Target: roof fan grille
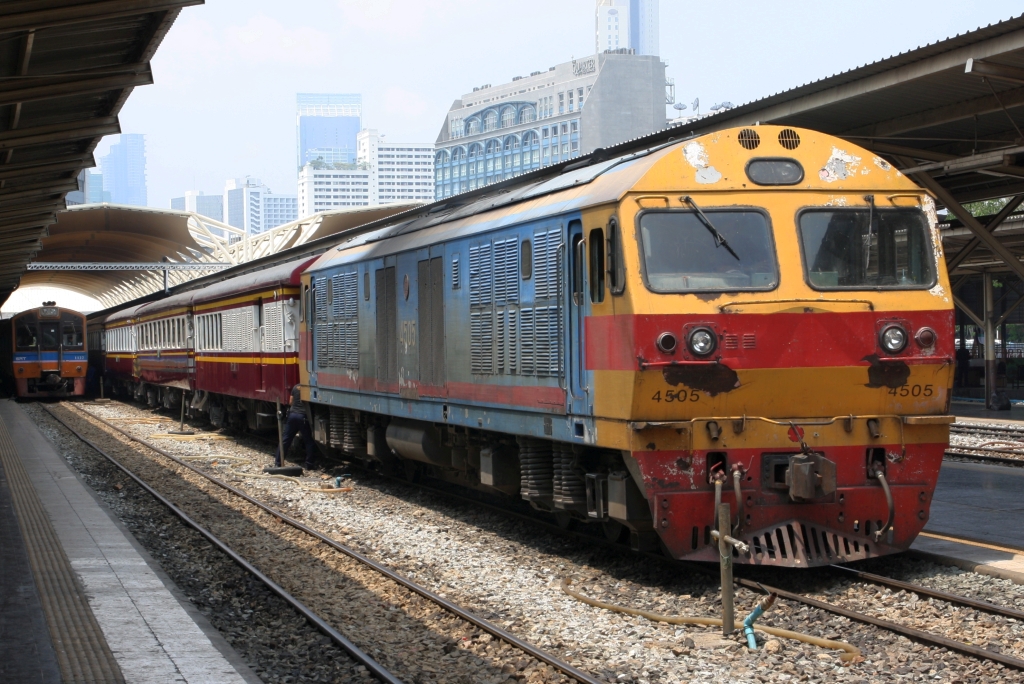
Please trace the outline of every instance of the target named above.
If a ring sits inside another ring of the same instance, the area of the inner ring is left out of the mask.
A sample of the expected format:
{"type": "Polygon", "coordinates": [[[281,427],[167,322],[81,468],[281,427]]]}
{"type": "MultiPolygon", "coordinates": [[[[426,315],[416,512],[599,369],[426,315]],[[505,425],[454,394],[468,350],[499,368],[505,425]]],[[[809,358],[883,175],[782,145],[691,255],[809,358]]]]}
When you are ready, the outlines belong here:
{"type": "Polygon", "coordinates": [[[794,130],[788,128],[781,131],[778,136],[778,140],[781,146],[788,150],[794,150],[799,146],[801,141],[798,133],[794,130]]]}
{"type": "Polygon", "coordinates": [[[742,147],[748,150],[755,150],[760,144],[760,138],[757,132],[752,129],[747,128],[740,131],[738,137],[738,141],[742,147]]]}

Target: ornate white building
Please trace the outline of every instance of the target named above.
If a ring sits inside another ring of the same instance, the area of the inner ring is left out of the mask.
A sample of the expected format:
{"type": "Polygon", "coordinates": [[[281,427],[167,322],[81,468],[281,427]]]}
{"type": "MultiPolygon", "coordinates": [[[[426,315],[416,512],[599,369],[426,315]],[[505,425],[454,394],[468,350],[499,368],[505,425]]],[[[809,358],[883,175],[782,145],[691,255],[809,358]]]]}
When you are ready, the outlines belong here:
{"type": "Polygon", "coordinates": [[[631,49],[621,49],[563,63],[498,86],[483,85],[457,99],[449,111],[434,147],[434,198],[439,199],[499,181],[664,128],[666,124],[666,88],[665,65],[657,56],[635,55],[631,49]]]}

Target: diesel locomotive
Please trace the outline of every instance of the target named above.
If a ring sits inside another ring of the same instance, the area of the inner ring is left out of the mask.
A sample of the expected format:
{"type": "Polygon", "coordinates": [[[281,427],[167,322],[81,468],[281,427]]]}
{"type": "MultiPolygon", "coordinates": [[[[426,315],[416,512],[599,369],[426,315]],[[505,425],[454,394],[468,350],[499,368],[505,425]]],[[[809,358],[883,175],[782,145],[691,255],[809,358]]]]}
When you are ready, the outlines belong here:
{"type": "Polygon", "coordinates": [[[734,562],[798,568],[868,558],[906,549],[925,525],[947,439],[954,347],[952,302],[931,198],[883,159],[844,140],[802,129],[754,125],[587,158],[551,173],[444,200],[426,209],[345,233],[312,263],[294,262],[211,286],[218,296],[197,289],[99,322],[110,330],[151,325],[178,316],[181,324],[151,350],[159,360],[180,353],[173,376],[145,375],[144,362],[105,368],[142,397],[190,397],[191,410],[255,427],[296,380],[311,406],[314,435],[323,448],[413,476],[425,475],[499,495],[521,498],[559,520],[601,523],[610,539],[628,535],[634,548],[662,548],[674,558],[717,561],[716,512],[718,503],[730,504],[733,537],[748,544],[734,562]],[[268,328],[277,301],[282,303],[282,334],[268,328]],[[276,363],[296,372],[268,371],[276,363]]]}
{"type": "Polygon", "coordinates": [[[56,302],[45,302],[43,306],[21,312],[0,323],[0,355],[3,359],[3,376],[16,397],[26,399],[79,396],[85,393],[88,359],[85,316],[81,313],[56,306],[56,302]]]}

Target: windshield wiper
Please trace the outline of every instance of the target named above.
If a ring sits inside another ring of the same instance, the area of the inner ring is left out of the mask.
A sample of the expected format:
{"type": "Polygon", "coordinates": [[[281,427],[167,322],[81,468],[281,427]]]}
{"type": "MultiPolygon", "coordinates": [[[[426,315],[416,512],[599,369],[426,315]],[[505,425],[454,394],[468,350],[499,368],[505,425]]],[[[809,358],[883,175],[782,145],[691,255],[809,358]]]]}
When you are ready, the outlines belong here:
{"type": "Polygon", "coordinates": [[[716,244],[716,248],[720,246],[725,248],[738,262],[740,258],[736,252],[731,248],[726,239],[713,225],[700,208],[690,196],[683,196],[683,201],[691,206],[694,210],[698,218],[712,235],[716,244]]]}

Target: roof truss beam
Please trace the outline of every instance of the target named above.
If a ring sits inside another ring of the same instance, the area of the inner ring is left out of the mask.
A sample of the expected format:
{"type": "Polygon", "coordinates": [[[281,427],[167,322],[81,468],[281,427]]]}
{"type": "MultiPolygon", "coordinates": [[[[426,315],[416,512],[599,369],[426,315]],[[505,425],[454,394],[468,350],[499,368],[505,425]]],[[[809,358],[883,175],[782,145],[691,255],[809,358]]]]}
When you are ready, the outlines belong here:
{"type": "Polygon", "coordinates": [[[161,11],[176,10],[186,6],[202,4],[203,0],[106,0],[86,2],[60,2],[61,6],[53,7],[57,3],[40,0],[15,0],[17,1],[4,3],[0,15],[0,33],[4,33],[122,17],[161,11]]]}
{"type": "Polygon", "coordinates": [[[116,117],[98,117],[96,118],[28,128],[11,130],[0,133],[0,150],[4,150],[40,144],[100,137],[120,133],[120,126],[116,117]]]}
{"type": "Polygon", "coordinates": [[[216,262],[191,262],[187,263],[175,262],[34,262],[27,265],[27,271],[112,271],[119,272],[142,271],[219,271],[234,265],[234,264],[216,262]]]}
{"type": "MultiPolygon", "coordinates": [[[[984,227],[987,232],[992,233],[1024,202],[1024,195],[1019,195],[1012,198],[984,227]]],[[[981,239],[975,235],[956,255],[947,258],[947,269],[950,273],[959,266],[981,243],[981,239]]]]}
{"type": "Polygon", "coordinates": [[[967,60],[965,73],[974,73],[991,78],[1024,85],[1024,69],[980,60],[976,60],[972,58],[967,60]]]}
{"type": "Polygon", "coordinates": [[[48,173],[58,173],[66,171],[76,171],[85,168],[90,168],[96,165],[92,154],[86,155],[69,155],[64,157],[41,160],[34,162],[24,162],[16,164],[8,164],[0,165],[0,179],[9,179],[48,173]]]}
{"type": "Polygon", "coordinates": [[[9,79],[0,79],[0,105],[4,105],[101,92],[153,84],[153,76],[149,64],[131,65],[128,69],[111,71],[109,68],[99,75],[77,72],[52,76],[25,77],[9,79]]]}

